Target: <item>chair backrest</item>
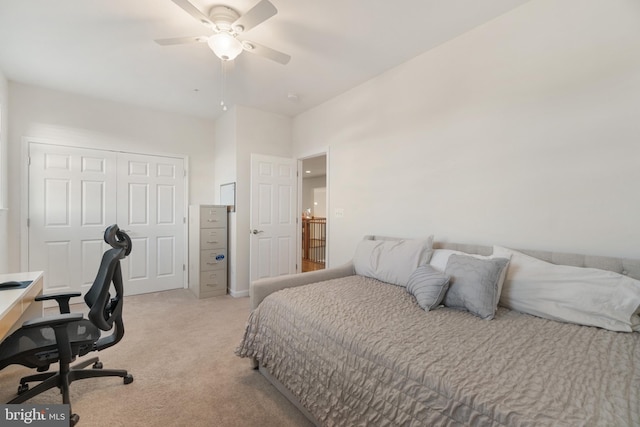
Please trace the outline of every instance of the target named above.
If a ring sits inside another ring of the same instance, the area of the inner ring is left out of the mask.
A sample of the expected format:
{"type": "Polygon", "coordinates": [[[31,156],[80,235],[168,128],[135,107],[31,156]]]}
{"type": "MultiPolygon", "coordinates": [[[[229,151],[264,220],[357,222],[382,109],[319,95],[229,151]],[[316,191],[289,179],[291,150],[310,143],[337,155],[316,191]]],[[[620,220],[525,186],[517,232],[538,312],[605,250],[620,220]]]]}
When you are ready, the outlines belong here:
{"type": "Polygon", "coordinates": [[[90,289],[85,295],[84,300],[90,309],[88,318],[95,326],[104,331],[115,329],[111,335],[99,339],[95,346],[97,351],[111,346],[118,342],[124,334],[124,328],[122,318],[123,297],[124,297],[123,283],[120,264],[120,260],[125,258],[131,251],[131,241],[128,235],[115,224],[105,230],[104,239],[112,248],[106,251],[103,255],[97,275],[90,289]],[[113,299],[110,293],[112,284],[116,293],[113,299]]]}

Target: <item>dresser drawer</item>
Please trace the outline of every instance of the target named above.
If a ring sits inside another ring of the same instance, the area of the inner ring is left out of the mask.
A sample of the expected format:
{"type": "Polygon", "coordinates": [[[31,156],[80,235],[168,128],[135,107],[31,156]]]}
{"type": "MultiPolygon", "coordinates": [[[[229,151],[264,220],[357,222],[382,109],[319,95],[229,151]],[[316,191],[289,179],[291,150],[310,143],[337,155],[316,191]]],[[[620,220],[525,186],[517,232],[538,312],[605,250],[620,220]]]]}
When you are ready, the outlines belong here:
{"type": "Polygon", "coordinates": [[[227,256],[226,249],[202,250],[200,254],[200,271],[206,271],[222,269],[226,270],[227,262],[227,256]]]}
{"type": "Polygon", "coordinates": [[[200,207],[200,228],[225,228],[227,225],[227,213],[226,208],[216,207],[206,207],[202,206],[204,207],[200,207]]]}
{"type": "Polygon", "coordinates": [[[200,249],[219,249],[226,248],[227,244],[227,234],[225,228],[212,228],[208,229],[200,229],[200,249]]]}

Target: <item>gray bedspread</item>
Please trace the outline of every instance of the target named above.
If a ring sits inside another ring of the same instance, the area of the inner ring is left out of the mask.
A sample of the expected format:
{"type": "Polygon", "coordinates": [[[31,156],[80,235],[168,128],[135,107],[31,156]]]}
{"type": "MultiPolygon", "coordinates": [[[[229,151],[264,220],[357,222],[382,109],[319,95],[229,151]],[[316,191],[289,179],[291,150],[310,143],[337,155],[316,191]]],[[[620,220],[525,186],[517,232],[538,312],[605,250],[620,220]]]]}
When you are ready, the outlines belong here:
{"type": "Polygon", "coordinates": [[[360,276],[350,277],[282,290],[269,296],[251,313],[244,337],[236,352],[239,356],[254,357],[301,402],[320,423],[327,426],[386,425],[421,426],[470,425],[477,426],[640,426],[640,333],[620,333],[546,320],[500,308],[494,320],[482,320],[465,312],[442,308],[429,312],[423,311],[405,289],[360,276]]]}

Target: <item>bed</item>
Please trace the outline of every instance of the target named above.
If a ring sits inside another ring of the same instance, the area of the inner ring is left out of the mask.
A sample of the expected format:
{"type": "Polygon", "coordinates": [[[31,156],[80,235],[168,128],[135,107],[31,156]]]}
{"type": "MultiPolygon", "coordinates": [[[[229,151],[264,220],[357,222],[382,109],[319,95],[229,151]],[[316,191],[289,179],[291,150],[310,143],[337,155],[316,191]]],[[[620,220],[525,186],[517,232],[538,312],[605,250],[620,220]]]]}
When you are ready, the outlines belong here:
{"type": "Polygon", "coordinates": [[[503,257],[495,254],[504,248],[422,242],[430,250],[413,257],[403,253],[371,251],[374,246],[402,240],[369,236],[364,240],[366,249],[356,251],[353,262],[338,268],[262,280],[252,284],[252,310],[237,355],[251,358],[265,376],[315,424],[326,426],[383,425],[424,426],[458,425],[491,426],[640,426],[640,338],[637,308],[640,304],[640,261],[634,260],[527,251],[511,251],[503,257]],[[451,268],[458,261],[497,265],[509,259],[508,267],[494,272],[502,282],[497,296],[491,293],[495,306],[488,317],[471,305],[458,308],[452,290],[464,284],[464,275],[451,268]],[[426,264],[425,271],[435,271],[439,262],[442,275],[455,279],[428,311],[416,293],[409,292],[421,264],[426,264]],[[576,273],[582,290],[577,298],[569,292],[557,298],[583,299],[592,292],[590,286],[608,286],[616,281],[603,295],[612,296],[603,301],[598,289],[576,311],[573,302],[549,304],[546,287],[569,289],[574,285],[576,273]],[[532,298],[519,287],[528,270],[545,279],[532,298]],[[535,312],[538,296],[544,300],[543,309],[549,312],[535,312]],[[392,272],[374,264],[389,259],[392,272]],[[530,257],[543,263],[531,269],[526,265],[530,257]],[[574,322],[576,315],[579,321],[598,325],[593,327],[574,322]],[[599,312],[590,313],[594,301],[599,312]],[[559,273],[564,281],[554,283],[559,273]]]}

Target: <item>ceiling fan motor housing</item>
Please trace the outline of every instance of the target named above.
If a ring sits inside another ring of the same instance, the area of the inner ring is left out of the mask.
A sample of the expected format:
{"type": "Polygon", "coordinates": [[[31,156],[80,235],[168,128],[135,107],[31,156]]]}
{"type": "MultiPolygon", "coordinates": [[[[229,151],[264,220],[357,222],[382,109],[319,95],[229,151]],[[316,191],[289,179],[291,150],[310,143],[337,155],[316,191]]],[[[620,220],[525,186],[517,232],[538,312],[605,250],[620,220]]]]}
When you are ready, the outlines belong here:
{"type": "Polygon", "coordinates": [[[219,30],[229,32],[236,31],[236,29],[231,26],[240,16],[238,12],[231,8],[226,6],[214,6],[210,9],[209,14],[210,20],[214,23],[219,30]]]}

